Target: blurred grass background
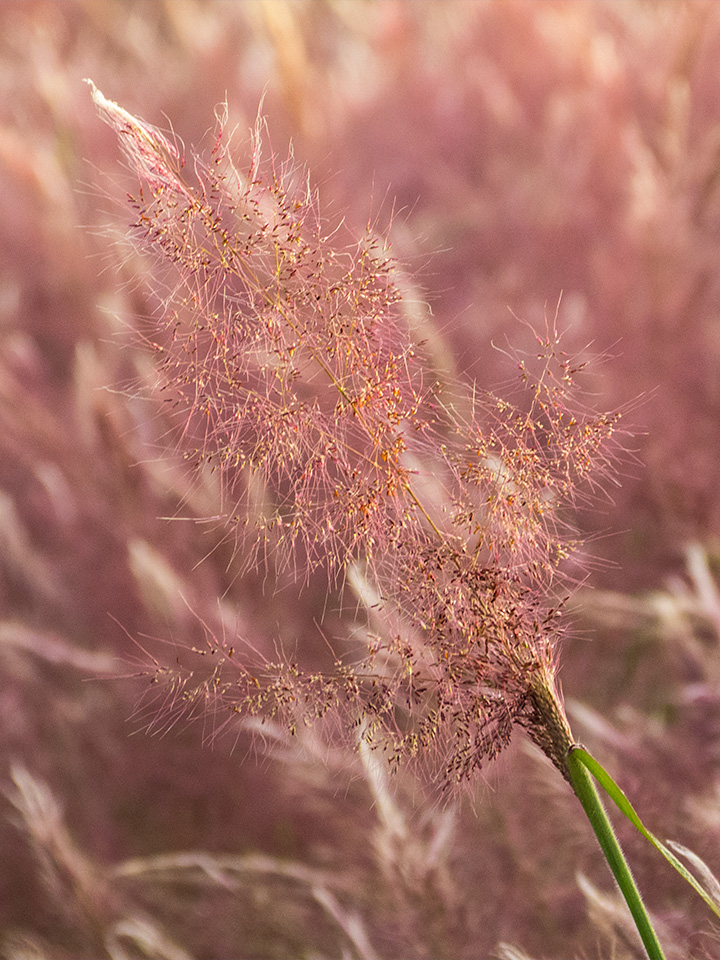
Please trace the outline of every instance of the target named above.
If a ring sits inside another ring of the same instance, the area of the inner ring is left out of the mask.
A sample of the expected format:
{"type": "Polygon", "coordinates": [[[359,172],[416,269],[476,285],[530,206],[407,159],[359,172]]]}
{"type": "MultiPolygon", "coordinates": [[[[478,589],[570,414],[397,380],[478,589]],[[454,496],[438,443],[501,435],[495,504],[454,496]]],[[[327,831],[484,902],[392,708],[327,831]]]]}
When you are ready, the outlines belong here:
{"type": "MultiPolygon", "coordinates": [[[[615,773],[652,830],[685,843],[720,871],[720,468],[720,6],[710,0],[64,0],[0,0],[0,783],[0,955],[11,960],[323,958],[641,957],[576,804],[541,761],[518,742],[462,803],[443,807],[427,800],[407,771],[388,781],[369,758],[326,745],[313,731],[297,746],[269,726],[258,756],[246,734],[203,747],[203,724],[178,725],[163,738],[142,735],[143,715],[131,719],[145,683],[128,679],[142,655],[131,638],[157,634],[185,646],[201,635],[200,617],[250,635],[311,643],[324,600],[316,591],[266,598],[260,578],[232,576],[229,550],[208,524],[169,522],[164,517],[206,518],[217,512],[213,480],[192,484],[181,464],[157,457],[163,424],[144,399],[118,389],[149,374],[128,330],[155,307],[141,280],[147,265],[122,242],[129,217],[121,202],[133,179],[119,164],[116,140],[95,114],[83,77],[129,110],[199,146],[226,95],[241,147],[262,100],[275,150],[308,165],[325,204],[360,228],[370,216],[388,224],[418,324],[438,331],[437,350],[448,368],[492,388],[503,376],[493,344],[512,343],[519,329],[509,310],[535,325],[557,308],[569,348],[612,354],[592,375],[597,406],[627,406],[634,451],[611,498],[580,519],[597,567],[572,602],[574,627],[564,647],[562,679],[576,733],[615,773]]],[[[670,957],[720,957],[720,943],[703,906],[621,824],[619,828],[670,957]]]]}

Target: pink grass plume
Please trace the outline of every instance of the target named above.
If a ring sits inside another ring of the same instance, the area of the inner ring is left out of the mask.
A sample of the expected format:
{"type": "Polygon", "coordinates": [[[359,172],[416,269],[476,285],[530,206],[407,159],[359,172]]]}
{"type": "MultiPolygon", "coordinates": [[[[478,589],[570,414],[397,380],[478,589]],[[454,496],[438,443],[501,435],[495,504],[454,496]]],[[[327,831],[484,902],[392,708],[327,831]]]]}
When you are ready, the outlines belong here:
{"type": "Polygon", "coordinates": [[[335,712],[396,759],[435,756],[435,775],[447,785],[463,782],[507,744],[516,725],[523,728],[566,777],[571,738],[556,678],[565,561],[578,545],[566,517],[610,468],[617,415],[594,412],[577,400],[576,378],[582,368],[563,352],[555,325],[549,322],[536,359],[517,360],[524,398],[511,401],[461,384],[441,383],[407,321],[388,245],[369,228],[359,240],[347,239],[342,225],[328,227],[318,211],[318,198],[292,160],[263,159],[263,124],[255,126],[246,173],[235,168],[223,133],[228,111],[221,111],[209,156],[193,155],[193,183],[185,176],[181,154],[164,135],[103,96],[91,82],[93,99],[149,193],[131,197],[134,242],[158,265],[152,280],[167,292],[145,343],[155,353],[159,391],[177,425],[175,441],[196,469],[212,469],[220,476],[226,523],[236,541],[237,565],[265,565],[301,581],[324,569],[329,588],[353,588],[367,616],[364,645],[347,643],[326,669],[309,671],[279,656],[270,662],[238,637],[232,652],[208,630],[214,665],[206,676],[162,666],[151,672],[153,680],[166,679],[188,710],[209,701],[215,714],[283,717],[291,727],[335,712]]]}

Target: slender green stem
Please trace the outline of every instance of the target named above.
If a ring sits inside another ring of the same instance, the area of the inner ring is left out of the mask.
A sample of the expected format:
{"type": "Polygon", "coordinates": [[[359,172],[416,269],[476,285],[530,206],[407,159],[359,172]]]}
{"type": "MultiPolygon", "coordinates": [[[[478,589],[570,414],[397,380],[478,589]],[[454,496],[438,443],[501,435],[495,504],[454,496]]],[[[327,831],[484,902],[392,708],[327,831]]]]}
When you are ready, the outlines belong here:
{"type": "Polygon", "coordinates": [[[574,752],[571,748],[567,758],[567,766],[573,788],[593,828],[608,863],[630,910],[650,960],[664,960],[664,955],[624,855],[591,776],[580,759],[573,756],[574,752]]]}

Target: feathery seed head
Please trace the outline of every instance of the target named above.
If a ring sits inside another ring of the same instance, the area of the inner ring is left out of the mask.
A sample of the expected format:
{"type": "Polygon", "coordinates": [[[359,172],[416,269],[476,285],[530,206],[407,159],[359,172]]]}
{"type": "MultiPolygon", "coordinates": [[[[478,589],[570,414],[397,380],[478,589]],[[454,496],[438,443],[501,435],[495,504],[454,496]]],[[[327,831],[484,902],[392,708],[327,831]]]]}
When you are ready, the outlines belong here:
{"type": "Polygon", "coordinates": [[[556,588],[562,563],[575,546],[564,517],[594,473],[609,467],[607,448],[617,417],[584,410],[573,400],[578,369],[561,350],[554,324],[539,341],[538,360],[517,362],[527,401],[515,403],[467,388],[440,389],[407,325],[387,246],[369,229],[359,242],[342,244],[340,229],[328,230],[318,213],[317,198],[293,170],[262,159],[262,123],[255,128],[248,173],[238,173],[227,151],[222,112],[210,157],[194,157],[194,185],[183,180],[180,153],[163,135],[107,99],[92,84],[94,100],[150,194],[132,198],[134,242],[154,255],[169,293],[148,345],[156,354],[161,393],[178,425],[177,441],[195,467],[208,467],[221,475],[225,514],[247,562],[291,567],[301,579],[324,567],[332,584],[352,585],[368,619],[362,651],[337,657],[326,672],[309,672],[280,658],[272,662],[235,643],[234,656],[208,631],[207,646],[218,654],[209,673],[182,677],[161,667],[156,675],[174,687],[172,703],[191,709],[208,700],[229,715],[284,716],[292,726],[339,710],[370,739],[381,741],[393,759],[434,753],[439,759],[438,775],[448,783],[461,782],[509,741],[514,725],[522,726],[563,772],[571,739],[555,683],[559,626],[556,588]]]}

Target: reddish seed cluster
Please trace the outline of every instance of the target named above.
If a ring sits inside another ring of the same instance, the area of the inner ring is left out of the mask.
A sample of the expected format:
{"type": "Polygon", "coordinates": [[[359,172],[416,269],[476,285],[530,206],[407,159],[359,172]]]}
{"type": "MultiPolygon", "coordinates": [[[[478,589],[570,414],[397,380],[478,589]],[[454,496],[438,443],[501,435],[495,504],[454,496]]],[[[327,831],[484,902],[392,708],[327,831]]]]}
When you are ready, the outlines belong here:
{"type": "Polygon", "coordinates": [[[551,589],[561,563],[575,547],[564,512],[580,497],[582,481],[609,466],[605,451],[617,419],[575,406],[574,368],[551,325],[534,362],[518,361],[525,399],[517,404],[455,385],[441,390],[407,328],[387,246],[369,230],[359,243],[346,244],[320,220],[316,198],[294,168],[261,160],[262,126],[255,130],[250,168],[243,175],[232,164],[223,135],[223,116],[208,161],[194,157],[195,185],[184,181],[178,151],[159,133],[93,90],[93,97],[144,183],[134,206],[133,236],[140,246],[155,253],[166,289],[165,310],[146,340],[156,354],[162,393],[178,423],[177,443],[197,467],[208,467],[220,473],[227,519],[247,563],[271,562],[303,578],[321,566],[334,584],[350,579],[360,596],[372,589],[374,635],[352,660],[339,659],[325,672],[306,672],[297,664],[242,655],[207,637],[214,667],[201,678],[158,667],[156,674],[170,692],[165,711],[204,709],[235,715],[283,716],[292,726],[338,709],[396,759],[424,754],[438,757],[437,774],[449,783],[464,780],[506,744],[516,723],[522,725],[562,770],[570,737],[556,690],[557,602],[551,589]]]}

